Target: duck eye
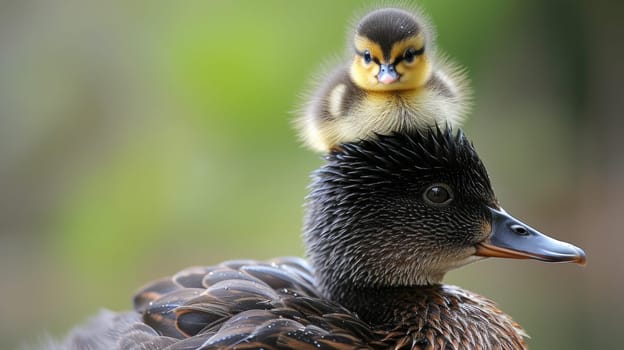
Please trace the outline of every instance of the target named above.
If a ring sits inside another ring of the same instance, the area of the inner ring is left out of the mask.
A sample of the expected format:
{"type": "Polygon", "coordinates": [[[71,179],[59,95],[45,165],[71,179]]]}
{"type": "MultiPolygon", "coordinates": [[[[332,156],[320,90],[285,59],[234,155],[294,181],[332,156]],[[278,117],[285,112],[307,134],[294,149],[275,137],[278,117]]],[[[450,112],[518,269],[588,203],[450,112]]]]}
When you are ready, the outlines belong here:
{"type": "Polygon", "coordinates": [[[368,64],[370,64],[372,61],[372,56],[369,50],[365,50],[362,55],[365,63],[368,64]]]}
{"type": "Polygon", "coordinates": [[[417,55],[417,51],[413,48],[408,48],[405,52],[403,57],[404,59],[407,63],[411,63],[413,62],[416,55],[417,55]]]}
{"type": "Polygon", "coordinates": [[[443,184],[434,184],[426,189],[423,195],[424,200],[428,203],[432,205],[444,205],[449,203],[453,198],[451,189],[447,186],[443,184]]]}

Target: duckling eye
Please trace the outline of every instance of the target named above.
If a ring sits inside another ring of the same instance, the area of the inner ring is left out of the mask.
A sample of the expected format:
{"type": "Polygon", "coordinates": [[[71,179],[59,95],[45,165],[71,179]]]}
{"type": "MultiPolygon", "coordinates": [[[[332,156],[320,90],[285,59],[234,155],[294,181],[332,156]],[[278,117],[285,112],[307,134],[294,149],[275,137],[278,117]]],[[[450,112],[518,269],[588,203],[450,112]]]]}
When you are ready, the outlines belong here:
{"type": "Polygon", "coordinates": [[[407,63],[411,63],[414,61],[415,57],[423,54],[425,49],[424,46],[421,49],[417,50],[412,47],[408,48],[405,52],[403,56],[403,61],[404,59],[407,63]]]}
{"type": "Polygon", "coordinates": [[[362,56],[363,56],[364,61],[366,64],[370,64],[372,61],[372,56],[369,50],[365,50],[362,56]]]}
{"type": "Polygon", "coordinates": [[[447,185],[443,184],[434,184],[426,189],[423,195],[424,200],[429,204],[437,206],[439,205],[443,205],[447,204],[451,202],[453,198],[451,189],[447,185]]]}

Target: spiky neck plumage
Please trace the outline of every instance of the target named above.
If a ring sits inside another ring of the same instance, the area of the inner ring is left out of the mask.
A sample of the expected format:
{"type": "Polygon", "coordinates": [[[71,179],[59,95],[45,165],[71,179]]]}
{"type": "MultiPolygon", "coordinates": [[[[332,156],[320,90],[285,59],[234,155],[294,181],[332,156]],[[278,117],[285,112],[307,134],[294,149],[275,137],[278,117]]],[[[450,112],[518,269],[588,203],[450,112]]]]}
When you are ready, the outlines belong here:
{"type": "Polygon", "coordinates": [[[488,213],[484,204],[494,204],[495,200],[486,171],[470,143],[461,132],[455,134],[450,127],[443,130],[414,131],[346,144],[326,157],[327,163],[314,173],[311,191],[308,197],[304,233],[307,251],[316,271],[318,287],[328,298],[352,307],[360,291],[425,286],[440,283],[446,272],[477,259],[473,256],[475,244],[487,236],[488,213]],[[427,203],[422,193],[435,184],[452,189],[456,201],[443,205],[427,203]]]}

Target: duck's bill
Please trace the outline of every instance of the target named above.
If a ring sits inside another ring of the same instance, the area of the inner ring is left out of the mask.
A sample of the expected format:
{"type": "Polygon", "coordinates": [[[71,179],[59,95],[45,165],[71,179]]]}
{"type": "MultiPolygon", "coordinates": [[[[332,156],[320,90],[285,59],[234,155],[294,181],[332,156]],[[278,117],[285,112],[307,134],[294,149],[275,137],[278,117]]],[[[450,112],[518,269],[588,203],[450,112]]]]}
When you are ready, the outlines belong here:
{"type": "Polygon", "coordinates": [[[583,250],[571,244],[556,240],[541,233],[511,216],[502,210],[497,210],[489,207],[492,216],[491,227],[491,236],[485,241],[477,244],[475,256],[521,259],[533,259],[548,262],[570,262],[585,265],[586,261],[586,256],[583,250]]]}
{"type": "Polygon", "coordinates": [[[391,84],[397,81],[400,77],[398,73],[396,71],[394,65],[390,64],[381,64],[380,66],[380,70],[377,77],[379,82],[383,84],[391,84]]]}

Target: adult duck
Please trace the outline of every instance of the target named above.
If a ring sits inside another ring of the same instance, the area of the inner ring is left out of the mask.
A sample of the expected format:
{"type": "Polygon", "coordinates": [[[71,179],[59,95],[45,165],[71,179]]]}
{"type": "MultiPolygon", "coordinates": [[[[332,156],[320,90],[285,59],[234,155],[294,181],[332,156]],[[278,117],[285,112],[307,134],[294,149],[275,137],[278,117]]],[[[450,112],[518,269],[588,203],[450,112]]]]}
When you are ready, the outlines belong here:
{"type": "Polygon", "coordinates": [[[549,262],[585,262],[585,253],[575,246],[549,238],[506,213],[496,198],[484,166],[471,143],[462,133],[446,128],[393,134],[343,145],[329,154],[324,165],[314,173],[307,205],[304,233],[308,261],[298,258],[279,258],[268,262],[230,261],[215,266],[191,268],[147,285],[135,295],[134,311],[122,313],[103,312],[84,327],[76,329],[59,349],[149,349],[153,350],[262,349],[525,349],[524,331],[490,300],[461,288],[442,284],[443,277],[450,270],[487,257],[534,259],[549,262]]]}

